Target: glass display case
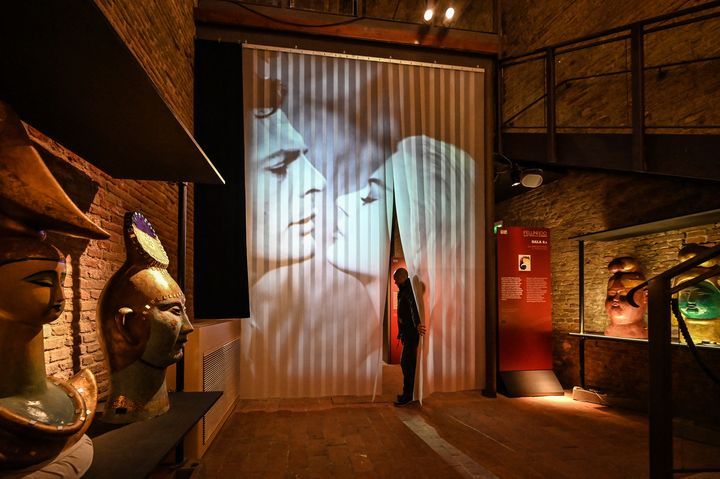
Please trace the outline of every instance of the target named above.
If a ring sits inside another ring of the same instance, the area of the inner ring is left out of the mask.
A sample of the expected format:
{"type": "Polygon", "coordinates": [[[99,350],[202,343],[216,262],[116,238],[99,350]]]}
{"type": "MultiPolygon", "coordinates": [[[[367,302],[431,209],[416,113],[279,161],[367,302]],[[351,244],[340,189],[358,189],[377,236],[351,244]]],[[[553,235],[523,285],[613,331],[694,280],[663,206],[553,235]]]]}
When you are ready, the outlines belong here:
{"type": "MultiPolygon", "coordinates": [[[[626,295],[631,288],[681,262],[698,250],[720,244],[720,209],[657,221],[582,235],[571,238],[578,241],[579,331],[571,335],[618,340],[643,341],[647,338],[646,292],[640,289],[633,298],[640,308],[635,308],[628,304],[626,295]]],[[[690,288],[680,295],[681,309],[688,323],[695,343],[702,346],[718,347],[715,322],[720,329],[720,319],[710,318],[714,310],[720,311],[720,291],[718,287],[719,277],[715,276],[707,279],[695,288],[690,288]]],[[[672,338],[674,343],[684,343],[674,319],[672,338]]],[[[713,266],[702,264],[706,269],[713,266]]]]}

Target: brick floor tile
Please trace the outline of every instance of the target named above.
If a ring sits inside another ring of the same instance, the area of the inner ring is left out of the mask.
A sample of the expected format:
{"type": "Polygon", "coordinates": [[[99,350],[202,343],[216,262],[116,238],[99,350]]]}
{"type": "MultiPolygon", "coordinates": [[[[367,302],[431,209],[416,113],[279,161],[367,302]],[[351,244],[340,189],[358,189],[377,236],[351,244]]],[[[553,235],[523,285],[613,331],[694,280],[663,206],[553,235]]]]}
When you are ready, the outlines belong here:
{"type": "MultiPolygon", "coordinates": [[[[546,400],[542,398],[485,398],[476,392],[434,394],[425,399],[423,407],[416,404],[406,408],[394,408],[390,402],[370,402],[363,398],[335,398],[252,401],[241,401],[203,458],[202,478],[281,477],[285,479],[333,479],[352,478],[407,479],[468,477],[474,464],[503,479],[647,477],[647,419],[644,415],[564,399],[546,400]]],[[[718,467],[720,448],[676,439],[675,465],[718,467]]]]}
{"type": "Polygon", "coordinates": [[[350,466],[350,450],[346,446],[340,445],[332,445],[327,448],[328,456],[333,465],[338,466],[350,466]]]}
{"type": "Polygon", "coordinates": [[[351,462],[353,471],[357,473],[360,472],[368,472],[373,470],[373,465],[369,458],[368,458],[366,454],[353,454],[349,457],[351,462]]]}
{"type": "Polygon", "coordinates": [[[304,449],[291,447],[289,451],[288,460],[288,469],[296,470],[303,469],[307,468],[308,464],[308,458],[307,451],[304,449]]]}

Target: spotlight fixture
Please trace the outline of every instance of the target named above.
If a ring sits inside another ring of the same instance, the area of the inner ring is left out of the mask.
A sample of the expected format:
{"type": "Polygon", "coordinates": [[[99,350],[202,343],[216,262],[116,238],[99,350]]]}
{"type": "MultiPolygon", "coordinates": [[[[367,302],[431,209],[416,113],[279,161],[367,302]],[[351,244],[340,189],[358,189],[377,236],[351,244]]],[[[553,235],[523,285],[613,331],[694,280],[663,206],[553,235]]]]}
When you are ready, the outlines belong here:
{"type": "Polygon", "coordinates": [[[494,165],[495,175],[494,182],[503,175],[509,174],[510,178],[510,183],[512,187],[522,186],[528,188],[535,188],[541,186],[543,182],[543,170],[539,168],[522,168],[519,164],[500,153],[495,153],[493,157],[497,160],[502,160],[505,164],[497,162],[494,165]]]}
{"type": "Polygon", "coordinates": [[[425,12],[423,17],[425,22],[428,23],[432,20],[434,13],[434,12],[432,8],[427,8],[425,12]]]}
{"type": "Polygon", "coordinates": [[[454,18],[455,13],[455,9],[451,6],[447,8],[445,12],[445,20],[449,22],[450,21],[454,18]]]}

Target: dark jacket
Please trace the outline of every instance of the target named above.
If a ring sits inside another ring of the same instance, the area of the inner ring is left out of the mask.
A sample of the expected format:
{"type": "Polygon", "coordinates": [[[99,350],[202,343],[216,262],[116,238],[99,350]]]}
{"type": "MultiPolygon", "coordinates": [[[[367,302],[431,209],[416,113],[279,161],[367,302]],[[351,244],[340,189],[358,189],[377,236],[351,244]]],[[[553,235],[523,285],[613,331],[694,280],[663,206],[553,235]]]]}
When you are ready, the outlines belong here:
{"type": "Polygon", "coordinates": [[[415,340],[420,337],[417,328],[420,323],[419,313],[414,296],[410,280],[409,279],[399,286],[397,315],[398,321],[398,339],[404,340],[415,340]]]}

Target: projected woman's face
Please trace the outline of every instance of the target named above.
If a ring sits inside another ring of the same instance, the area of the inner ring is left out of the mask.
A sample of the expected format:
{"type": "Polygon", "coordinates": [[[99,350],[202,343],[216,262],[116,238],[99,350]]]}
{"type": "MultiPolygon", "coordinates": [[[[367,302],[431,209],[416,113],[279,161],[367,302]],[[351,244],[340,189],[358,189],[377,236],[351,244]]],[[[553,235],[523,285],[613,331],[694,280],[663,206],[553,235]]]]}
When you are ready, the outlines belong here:
{"type": "Polygon", "coordinates": [[[389,235],[387,221],[386,196],[392,193],[392,184],[387,184],[384,165],[373,172],[362,189],[338,197],[336,201],[336,226],[332,243],[327,252],[328,261],[339,269],[362,276],[374,277],[379,274],[378,267],[386,258],[389,235]]]}
{"type": "Polygon", "coordinates": [[[279,109],[266,117],[257,118],[258,110],[251,126],[250,165],[250,176],[247,181],[253,185],[252,209],[256,234],[252,253],[256,257],[269,259],[274,262],[285,263],[301,260],[312,256],[315,251],[315,194],[324,189],[326,180],[314,167],[305,155],[307,147],[302,136],[291,124],[283,111],[279,109]]]}

